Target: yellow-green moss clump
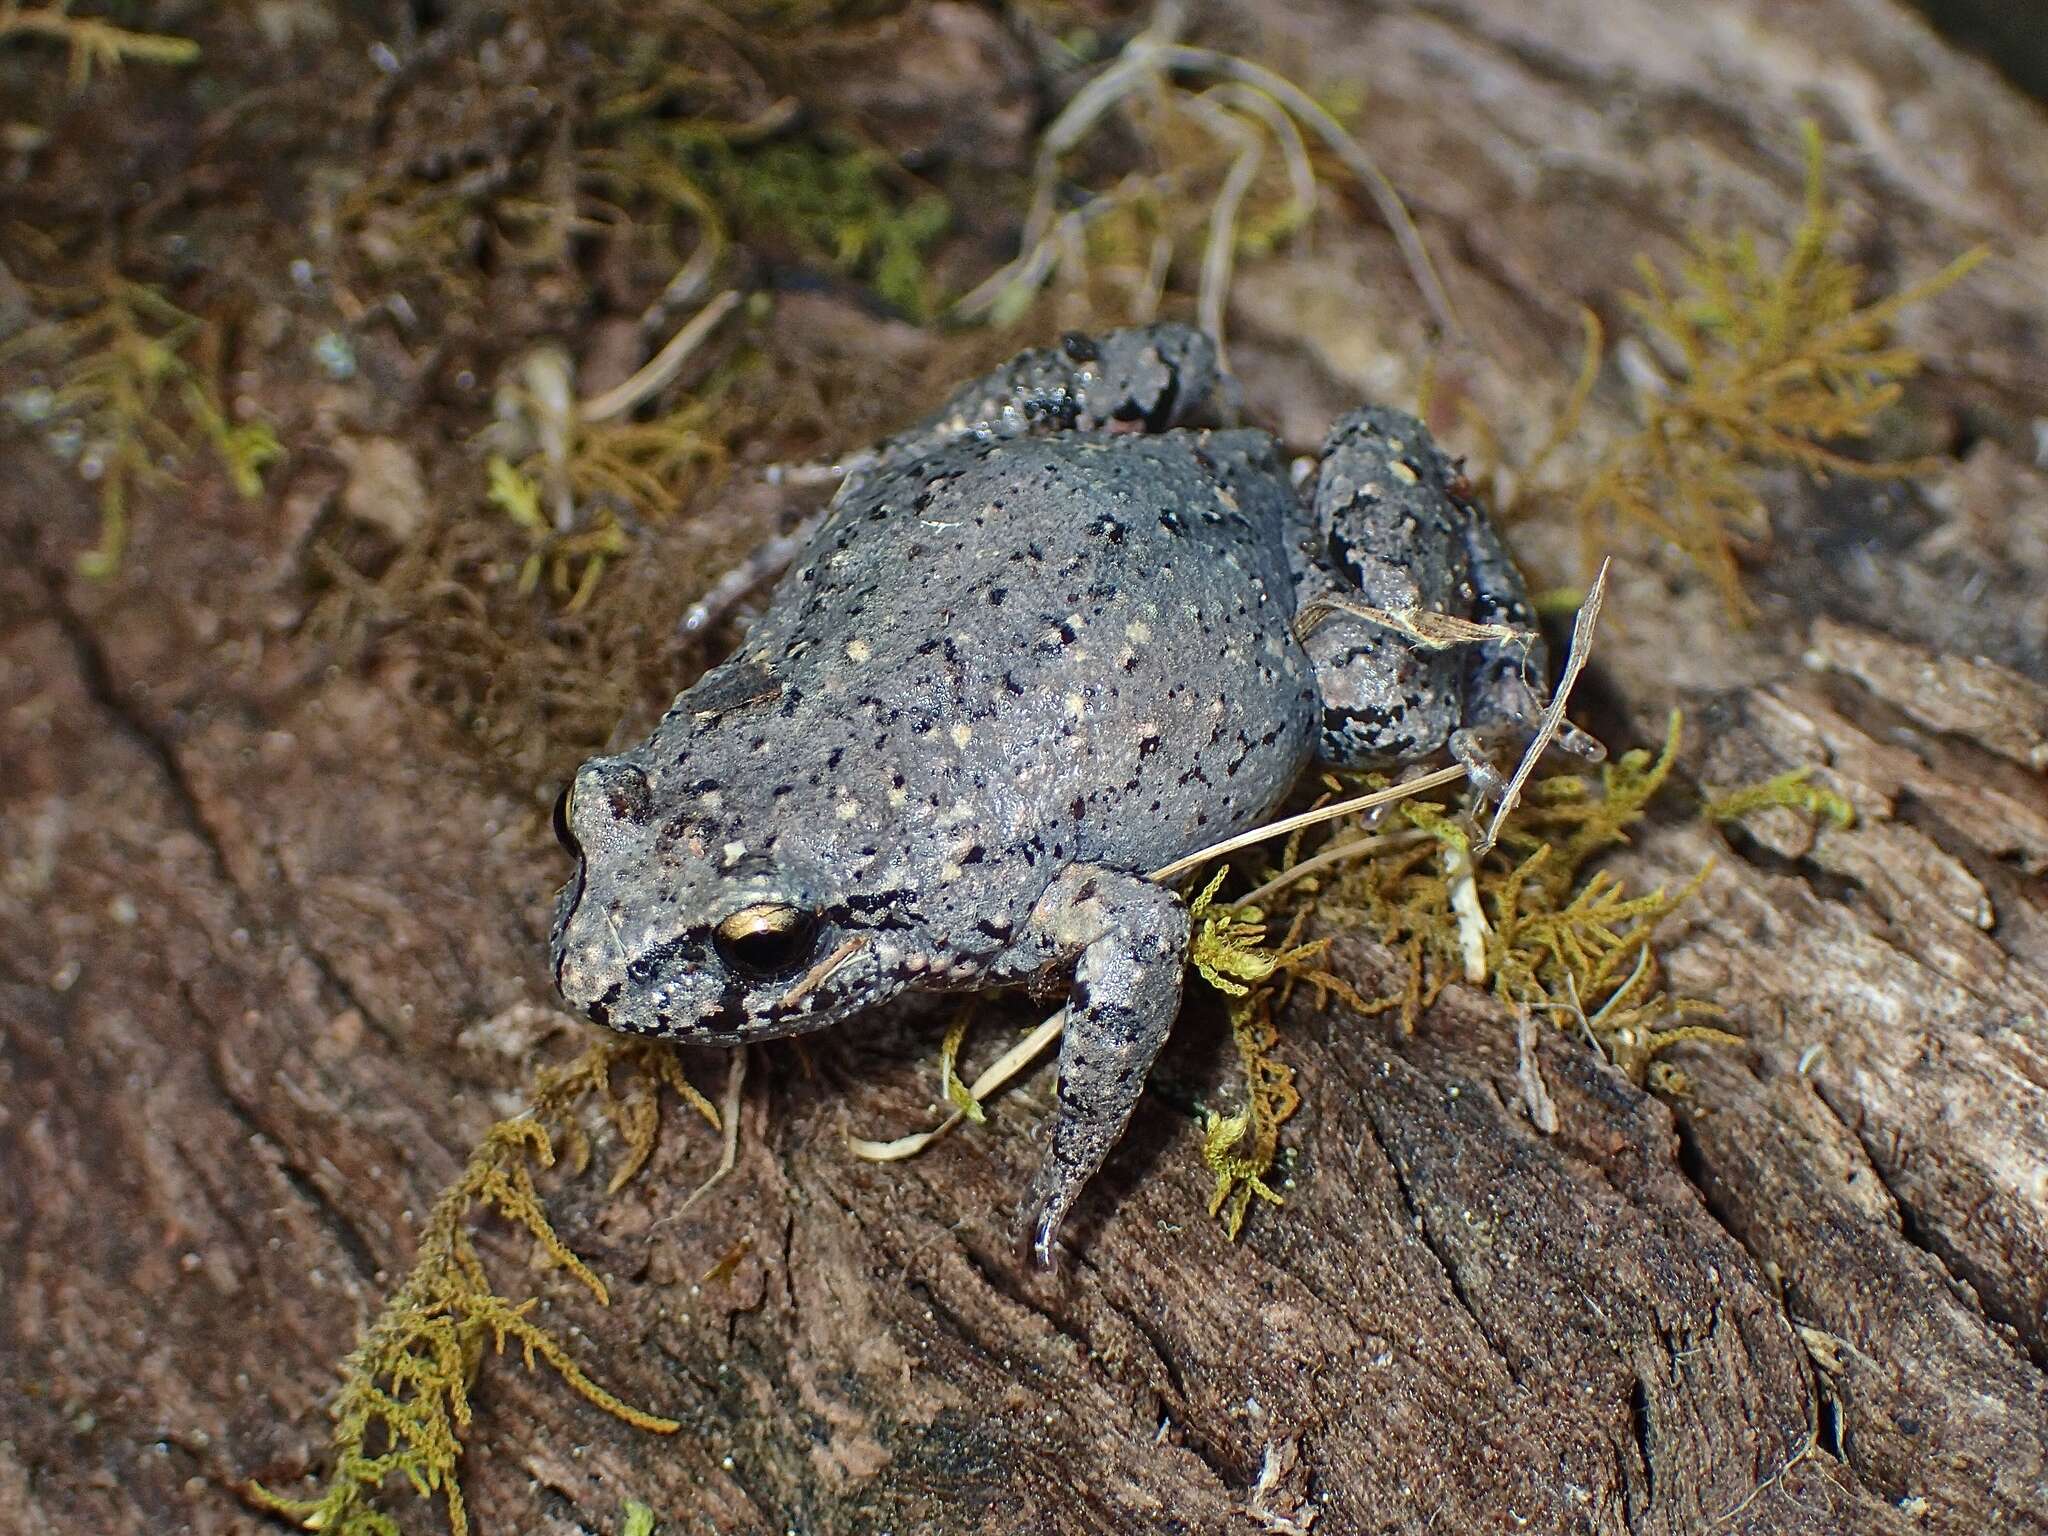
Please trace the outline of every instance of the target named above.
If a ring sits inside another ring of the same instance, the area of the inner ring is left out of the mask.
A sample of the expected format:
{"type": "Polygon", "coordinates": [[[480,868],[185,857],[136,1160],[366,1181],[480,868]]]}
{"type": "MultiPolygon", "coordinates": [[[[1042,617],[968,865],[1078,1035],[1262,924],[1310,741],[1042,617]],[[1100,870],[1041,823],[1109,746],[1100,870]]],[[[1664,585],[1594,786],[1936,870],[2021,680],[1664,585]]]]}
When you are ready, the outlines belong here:
{"type": "MultiPolygon", "coordinates": [[[[137,491],[168,483],[197,447],[210,447],[239,493],[251,499],[261,493],[263,472],[283,451],[267,424],[230,422],[212,379],[221,344],[210,324],[176,306],[154,288],[108,271],[85,283],[31,285],[30,292],[41,319],[0,344],[0,364],[24,360],[48,378],[11,393],[4,402],[17,418],[41,431],[46,444],[99,490],[100,542],[78,562],[82,575],[101,579],[116,571],[127,543],[129,509],[137,491]]],[[[56,268],[71,264],[53,243],[30,237],[34,266],[56,268]]]]}
{"type": "MultiPolygon", "coordinates": [[[[1601,855],[1626,843],[1675,763],[1681,722],[1675,713],[1662,752],[1632,751],[1593,774],[1562,774],[1534,780],[1503,828],[1497,845],[1474,861],[1468,821],[1442,802],[1417,798],[1394,806],[1387,830],[1333,832],[1313,853],[1290,841],[1275,872],[1237,908],[1213,909],[1214,882],[1196,904],[1203,928],[1234,934],[1240,946],[1222,980],[1247,1081],[1245,1105],[1231,1116],[1208,1116],[1201,1155],[1218,1182],[1212,1206],[1235,1236],[1252,1197],[1279,1202],[1264,1180],[1275,1162],[1279,1127],[1298,1105],[1290,1068],[1276,1058],[1269,986],[1253,994],[1243,984],[1256,960],[1285,982],[1306,981],[1364,1016],[1395,1012],[1405,1032],[1454,979],[1485,987],[1512,1013],[1540,1015],[1584,1034],[1635,1083],[1680,1090],[1684,1081],[1656,1061],[1662,1051],[1686,1041],[1735,1042],[1734,1034],[1690,1020],[1721,1015],[1714,1004],[1665,992],[1652,944],[1654,929],[1698,886],[1631,894],[1615,876],[1594,866],[1601,855]],[[1321,930],[1358,930],[1387,944],[1398,957],[1394,985],[1376,997],[1363,997],[1347,982],[1307,963],[1329,942],[1296,943],[1310,923],[1321,930]],[[1276,913],[1288,916],[1288,941],[1278,950],[1263,948],[1264,929],[1276,913]]],[[[1214,983],[1213,964],[1197,968],[1214,983]]]]}
{"type": "MultiPolygon", "coordinates": [[[[1758,467],[1789,466],[1815,474],[1894,478],[1926,472],[1929,461],[1853,458],[1837,445],[1869,438],[1921,365],[1920,354],[1894,340],[1892,325],[1904,310],[1954,284],[1988,254],[1982,247],[1965,254],[1931,277],[1892,295],[1866,299],[1864,271],[1831,252],[1841,217],[1826,193],[1823,142],[1815,124],[1802,124],[1807,161],[1804,216],[1775,264],[1764,259],[1764,238],[1748,230],[1725,236],[1697,231],[1673,281],[1645,256],[1637,260],[1644,291],[1624,296],[1656,371],[1634,389],[1640,428],[1610,446],[1568,495],[1590,573],[1616,520],[1633,523],[1672,543],[1712,578],[1733,615],[1751,613],[1737,559],[1742,548],[1769,540],[1769,517],[1748,476],[1758,467]]],[[[1587,311],[1587,359],[1552,446],[1571,432],[1597,377],[1602,341],[1598,320],[1587,311]]]]}
{"type": "Polygon", "coordinates": [[[516,1343],[529,1370],[544,1361],[579,1395],[626,1422],[655,1433],[673,1433],[678,1423],[632,1406],[600,1386],[531,1315],[535,1300],[512,1301],[495,1290],[476,1247],[470,1224],[478,1213],[493,1213],[528,1231],[539,1251],[608,1305],[605,1283],[563,1242],[548,1217],[533,1175],[556,1164],[558,1140],[576,1173],[590,1163],[591,1142],[576,1117],[594,1105],[619,1137],[624,1149],[608,1186],[614,1193],[644,1165],[658,1137],[662,1088],[670,1089],[717,1128],[718,1112],[685,1079],[672,1051],[660,1044],[619,1036],[600,1039],[571,1064],[541,1074],[527,1114],[492,1126],[456,1182],[439,1197],[424,1226],[412,1269],[343,1367],[327,1486],[315,1497],[293,1499],[251,1483],[252,1499],[328,1536],[397,1536],[398,1525],[379,1505],[387,1481],[402,1477],[421,1498],[444,1496],[450,1531],[460,1536],[468,1529],[459,1473],[462,1438],[471,1423],[470,1389],[487,1345],[497,1353],[516,1343]]]}
{"type": "Polygon", "coordinates": [[[1280,1127],[1300,1106],[1292,1068],[1273,1053],[1278,1039],[1271,1017],[1274,978],[1304,979],[1357,1005],[1362,1003],[1345,982],[1312,964],[1328,949],[1329,939],[1295,943],[1307,911],[1299,910],[1287,937],[1276,944],[1270,941],[1267,913],[1255,904],[1219,905],[1214,899],[1231,872],[1221,867],[1190,905],[1191,929],[1189,965],[1203,981],[1224,995],[1245,1084],[1245,1103],[1233,1113],[1205,1112],[1201,1158],[1215,1178],[1208,1214],[1221,1217],[1231,1238],[1237,1237],[1253,1197],[1278,1205],[1282,1199],[1264,1180],[1276,1162],[1280,1127]]]}
{"type": "Polygon", "coordinates": [[[1756,784],[1742,787],[1708,799],[1704,813],[1717,824],[1735,821],[1756,810],[1777,807],[1798,809],[1846,828],[1855,823],[1854,806],[1838,792],[1810,782],[1813,769],[1809,764],[1756,784]]]}

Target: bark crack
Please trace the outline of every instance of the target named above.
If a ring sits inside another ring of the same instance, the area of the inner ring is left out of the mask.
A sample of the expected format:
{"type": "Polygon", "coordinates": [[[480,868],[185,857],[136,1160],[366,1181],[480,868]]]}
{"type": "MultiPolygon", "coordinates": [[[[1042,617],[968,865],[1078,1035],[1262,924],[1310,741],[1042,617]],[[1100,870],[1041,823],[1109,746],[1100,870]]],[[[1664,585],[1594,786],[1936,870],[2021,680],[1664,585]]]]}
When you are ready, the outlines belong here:
{"type": "Polygon", "coordinates": [[[2048,1360],[2028,1336],[2024,1318],[2015,1318],[1993,1303],[1971,1273],[1974,1268],[1960,1255],[1926,1234],[1917,1209],[1887,1173],[1872,1142],[1846,1118],[1825,1089],[1815,1083],[1815,1097],[1863,1153],[1871,1173],[1893,1203],[1898,1215],[1897,1233],[1906,1244],[1931,1258],[1949,1289],[1966,1298],[1978,1313],[2006,1333],[2017,1354],[2038,1372],[2048,1377],[2048,1360]]]}
{"type": "Polygon", "coordinates": [[[389,1043],[400,1047],[404,1040],[351,986],[322,949],[290,917],[282,917],[237,875],[226,849],[168,735],[125,697],[116,683],[103,646],[87,622],[67,600],[59,579],[46,569],[39,571],[49,613],[69,647],[87,696],[108,715],[116,730],[151,759],[182,824],[199,840],[222,887],[230,893],[238,923],[254,932],[286,937],[303,953],[326,985],[389,1043]]]}
{"type": "MultiPolygon", "coordinates": [[[[378,1286],[385,1267],[377,1262],[372,1242],[321,1188],[312,1173],[291,1156],[287,1145],[271,1132],[235,1091],[214,1052],[206,1052],[207,1073],[225,1110],[246,1129],[247,1134],[276,1151],[278,1172],[302,1201],[316,1212],[340,1248],[370,1287],[378,1286]]],[[[187,1007],[196,1015],[204,1016],[188,988],[182,989],[187,1007]]]]}
{"type": "Polygon", "coordinates": [[[1479,1337],[1517,1386],[1522,1386],[1520,1371],[1486,1324],[1458,1274],[1454,1259],[1440,1244],[1398,1158],[1386,1144],[1376,1123],[1367,1118],[1367,1132],[1390,1170],[1397,1190],[1415,1232],[1442,1272],[1451,1294],[1470,1319],[1479,1337]]]}
{"type": "MultiPolygon", "coordinates": [[[[255,934],[286,933],[294,940],[345,1003],[389,1036],[384,1028],[293,925],[262,921],[263,904],[236,878],[229,858],[168,738],[125,699],[115,685],[105,652],[88,623],[66,599],[57,576],[38,568],[48,614],[63,637],[87,696],[108,718],[115,731],[140,750],[154,766],[179,821],[198,839],[227,898],[235,921],[255,934]]],[[[316,1210],[335,1243],[369,1284],[375,1285],[381,1268],[369,1243],[319,1188],[317,1182],[285,1154],[283,1143],[270,1133],[231,1089],[214,1058],[209,1055],[208,1073],[224,1107],[243,1125],[279,1149],[279,1168],[290,1185],[316,1210]]],[[[196,1014],[203,1014],[187,989],[184,1003],[196,1014]]]]}

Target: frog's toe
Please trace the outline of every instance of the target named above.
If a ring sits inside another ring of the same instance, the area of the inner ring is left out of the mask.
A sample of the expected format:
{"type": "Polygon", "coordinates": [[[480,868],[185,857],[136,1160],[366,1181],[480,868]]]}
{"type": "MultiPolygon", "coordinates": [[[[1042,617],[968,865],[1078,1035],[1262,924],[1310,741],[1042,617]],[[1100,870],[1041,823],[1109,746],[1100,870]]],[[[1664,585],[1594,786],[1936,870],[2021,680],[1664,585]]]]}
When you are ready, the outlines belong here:
{"type": "Polygon", "coordinates": [[[1069,1189],[1041,1188],[1049,1163],[1041,1171],[1019,1209],[1016,1232],[1017,1261],[1021,1267],[1049,1273],[1057,1268],[1059,1259],[1058,1232],[1081,1186],[1069,1189]]]}
{"type": "Polygon", "coordinates": [[[1607,756],[1607,750],[1603,742],[1566,719],[1561,721],[1555,739],[1555,744],[1586,761],[1595,763],[1603,761],[1607,756]]]}
{"type": "Polygon", "coordinates": [[[1489,747],[1489,734],[1476,729],[1464,728],[1454,731],[1449,737],[1448,748],[1453,759],[1463,767],[1474,790],[1482,800],[1498,800],[1506,794],[1506,782],[1493,760],[1489,747]]]}

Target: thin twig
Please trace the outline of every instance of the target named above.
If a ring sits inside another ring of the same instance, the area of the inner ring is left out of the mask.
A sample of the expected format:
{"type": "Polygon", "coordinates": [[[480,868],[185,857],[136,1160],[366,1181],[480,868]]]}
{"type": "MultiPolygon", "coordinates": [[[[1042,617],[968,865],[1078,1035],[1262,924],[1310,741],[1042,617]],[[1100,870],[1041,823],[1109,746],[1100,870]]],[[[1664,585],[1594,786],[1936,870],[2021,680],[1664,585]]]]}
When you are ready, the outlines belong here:
{"type": "MultiPolygon", "coordinates": [[[[1019,255],[956,303],[956,313],[971,317],[984,313],[1019,283],[1036,287],[1050,270],[1062,157],[1077,147],[1105,114],[1145,86],[1164,89],[1175,71],[1218,78],[1264,95],[1284,115],[1311,129],[1365,188],[1441,330],[1448,335],[1461,331],[1451,302],[1401,195],[1364,146],[1309,94],[1274,70],[1237,56],[1178,42],[1179,6],[1161,4],[1150,22],[1103,72],[1083,86],[1041,134],[1034,168],[1032,200],[1023,225],[1019,255]]],[[[1301,162],[1288,138],[1275,130],[1289,159],[1297,200],[1302,194],[1301,162]]],[[[1058,220],[1065,222],[1114,204],[1114,198],[1098,198],[1058,220]]],[[[1216,216],[1212,210],[1210,244],[1204,260],[1205,274],[1216,260],[1216,216]]],[[[1240,154],[1229,175],[1249,180],[1245,154],[1240,154]]],[[[1234,226],[1234,206],[1225,220],[1234,226]]]]}
{"type": "Polygon", "coordinates": [[[1299,87],[1275,71],[1235,56],[1175,43],[1159,50],[1169,67],[1208,72],[1237,80],[1267,93],[1314,131],[1366,188],[1387,228],[1393,235],[1411,275],[1445,332],[1455,334],[1460,330],[1451,302],[1400,194],[1369,153],[1331,114],[1299,87]]]}
{"type": "Polygon", "coordinates": [[[1290,184],[1290,203],[1295,217],[1305,219],[1312,214],[1316,200],[1318,182],[1298,123],[1267,94],[1241,82],[1227,81],[1203,92],[1204,98],[1219,98],[1235,109],[1257,117],[1273,135],[1285,160],[1290,184]]]}
{"type": "MultiPolygon", "coordinates": [[[[1034,1061],[1062,1035],[1068,1010],[1062,1007],[1036,1027],[968,1085],[968,1094],[978,1102],[994,1094],[1034,1061]]],[[[896,1161],[912,1157],[948,1133],[966,1118],[963,1112],[956,1108],[934,1129],[883,1142],[849,1137],[849,1145],[854,1154],[870,1161],[896,1161]]]]}
{"type": "Polygon", "coordinates": [[[1147,878],[1161,883],[1211,860],[1242,848],[1355,812],[1413,797],[1434,788],[1466,778],[1466,769],[1454,764],[1388,788],[1321,807],[1256,828],[1175,860],[1151,872],[1147,878]]]}
{"type": "Polygon", "coordinates": [[[1475,861],[1495,847],[1500,829],[1516,804],[1540,757],[1561,728],[1569,696],[1587,659],[1593,634],[1602,607],[1612,559],[1604,559],[1578,613],[1564,671],[1551,702],[1541,718],[1539,726],[1505,790],[1483,837],[1471,852],[1475,861]]]}
{"type": "Polygon", "coordinates": [[[720,1105],[721,1127],[724,1139],[719,1166],[675,1210],[662,1218],[664,1223],[679,1219],[731,1173],[736,1165],[740,1128],[740,1112],[745,1079],[748,1047],[742,1046],[732,1050],[727,1083],[720,1105]]]}
{"type": "Polygon", "coordinates": [[[1369,834],[1335,844],[1281,872],[1232,903],[1239,908],[1255,906],[1278,891],[1323,868],[1368,852],[1412,845],[1430,840],[1432,834],[1418,828],[1399,832],[1369,834]]]}
{"type": "Polygon", "coordinates": [[[862,950],[870,942],[867,934],[855,934],[847,938],[830,953],[810,968],[780,999],[777,1006],[784,1010],[792,1008],[862,950]]]}
{"type": "Polygon", "coordinates": [[[1197,314],[1199,327],[1216,343],[1218,367],[1228,373],[1224,331],[1225,308],[1233,274],[1239,210],[1264,157],[1259,135],[1232,113],[1208,101],[1206,97],[1195,97],[1190,105],[1214,135],[1235,145],[1237,151],[1211,208],[1198,288],[1197,314]]]}
{"type": "Polygon", "coordinates": [[[741,300],[738,290],[728,289],[708,302],[652,359],[624,381],[580,406],[579,419],[587,425],[627,414],[671,382],[686,360],[741,300]]]}
{"type": "Polygon", "coordinates": [[[1452,614],[1416,607],[1383,610],[1337,592],[1315,597],[1301,607],[1293,626],[1297,640],[1304,640],[1322,623],[1336,614],[1351,616],[1393,630],[1428,650],[1443,650],[1462,643],[1517,642],[1526,649],[1535,639],[1535,633],[1506,625],[1478,623],[1452,614]]]}

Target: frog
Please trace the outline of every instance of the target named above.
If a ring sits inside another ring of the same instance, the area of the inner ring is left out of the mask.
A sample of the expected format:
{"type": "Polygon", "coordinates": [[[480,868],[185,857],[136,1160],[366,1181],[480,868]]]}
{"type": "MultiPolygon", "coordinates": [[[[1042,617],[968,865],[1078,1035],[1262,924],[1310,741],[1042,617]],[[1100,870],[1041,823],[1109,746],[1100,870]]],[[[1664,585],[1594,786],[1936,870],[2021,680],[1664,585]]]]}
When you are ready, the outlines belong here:
{"type": "MultiPolygon", "coordinates": [[[[1414,416],[1369,406],[1340,418],[1299,488],[1273,434],[1241,424],[1210,337],[1164,321],[1029,350],[957,390],[935,413],[853,461],[806,545],[729,656],[680,693],[644,742],[583,763],[556,803],[555,831],[575,862],[550,930],[553,979],[564,1002],[598,1024],[643,1035],[729,1046],[801,1034],[867,1015],[896,996],[1024,986],[1066,996],[1056,1088],[1043,1152],[1016,1219],[1025,1262],[1054,1268],[1062,1224],[1123,1133],[1180,1007],[1190,933],[1189,902],[1150,873],[1264,823],[1317,763],[1404,772],[1446,755],[1463,765],[1478,796],[1500,794],[1499,751],[1530,734],[1547,698],[1545,648],[1522,576],[1465,478],[1414,416]],[[1419,639],[1399,614],[1449,614],[1480,638],[1456,645],[1419,639]]],[[[1591,738],[1567,730],[1565,744],[1591,755],[1591,738]]]]}

